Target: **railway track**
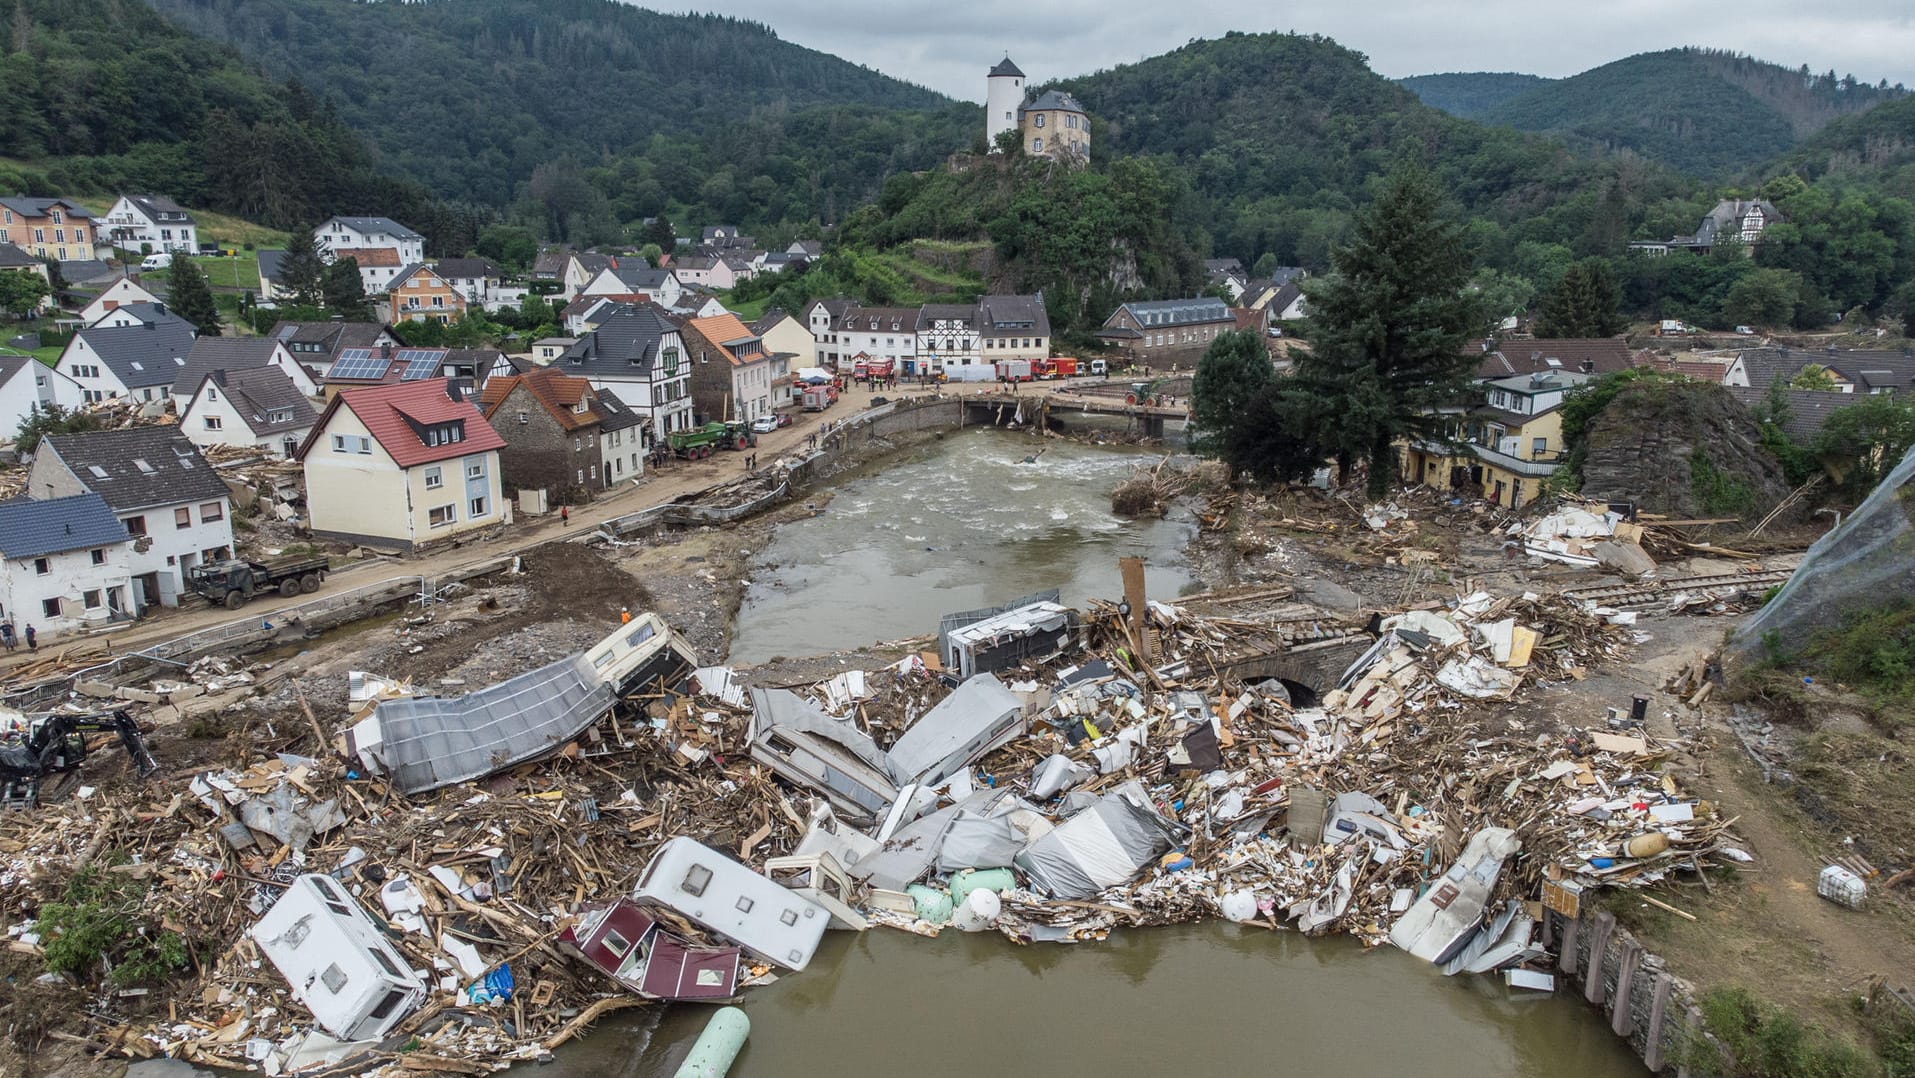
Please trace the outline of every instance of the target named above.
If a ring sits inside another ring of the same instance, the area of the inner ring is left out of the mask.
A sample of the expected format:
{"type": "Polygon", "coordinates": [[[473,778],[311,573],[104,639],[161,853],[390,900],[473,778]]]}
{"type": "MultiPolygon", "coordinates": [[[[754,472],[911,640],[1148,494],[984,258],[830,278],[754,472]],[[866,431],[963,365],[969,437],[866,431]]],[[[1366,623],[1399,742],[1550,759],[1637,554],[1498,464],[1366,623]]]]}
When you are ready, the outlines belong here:
{"type": "Polygon", "coordinates": [[[1562,594],[1567,598],[1613,608],[1642,610],[1666,604],[1669,599],[1684,594],[1707,600],[1723,599],[1753,589],[1764,589],[1787,581],[1793,570],[1765,570],[1737,573],[1687,577],[1565,590],[1562,594]]]}

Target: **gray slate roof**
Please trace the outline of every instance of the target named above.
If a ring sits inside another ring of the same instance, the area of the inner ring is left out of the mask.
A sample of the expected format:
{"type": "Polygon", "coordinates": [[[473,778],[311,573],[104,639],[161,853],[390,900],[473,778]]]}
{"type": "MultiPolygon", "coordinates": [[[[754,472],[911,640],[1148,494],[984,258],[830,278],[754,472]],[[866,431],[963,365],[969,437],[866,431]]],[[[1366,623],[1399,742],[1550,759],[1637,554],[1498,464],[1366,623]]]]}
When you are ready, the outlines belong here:
{"type": "Polygon", "coordinates": [[[1025,77],[1023,72],[1007,56],[989,71],[989,77],[997,77],[1004,76],[1020,78],[1025,77]]]}
{"type": "Polygon", "coordinates": [[[609,267],[617,279],[636,290],[656,290],[663,287],[667,278],[671,275],[669,270],[653,268],[645,264],[642,259],[634,259],[629,262],[609,267]]]}
{"type": "Polygon", "coordinates": [[[1146,329],[1218,322],[1235,322],[1228,306],[1217,297],[1197,297],[1199,298],[1127,303],[1122,308],[1129,311],[1138,324],[1146,329]]]}
{"type": "MultiPolygon", "coordinates": [[[[310,429],[317,416],[317,411],[288,375],[276,367],[262,366],[249,369],[217,370],[202,374],[200,382],[210,378],[225,391],[229,402],[254,435],[258,437],[310,429]],[[273,414],[280,413],[284,418],[274,421],[273,414]]],[[[199,385],[192,390],[197,395],[199,385]]]]}
{"type": "Polygon", "coordinates": [[[551,364],[552,368],[574,376],[591,377],[649,376],[653,364],[658,360],[660,347],[665,334],[677,332],[677,327],[654,306],[620,304],[596,329],[582,337],[551,364]]]}
{"type": "Polygon", "coordinates": [[[497,278],[501,276],[500,269],[485,258],[442,258],[436,264],[436,268],[441,277],[465,279],[480,278],[497,278]]]}
{"type": "Polygon", "coordinates": [[[376,217],[336,216],[328,219],[327,224],[337,221],[356,231],[363,233],[385,232],[399,239],[423,239],[422,235],[386,217],[376,217]]]}
{"type": "Polygon", "coordinates": [[[78,334],[120,381],[130,389],[171,386],[194,347],[196,332],[192,324],[168,312],[155,315],[153,319],[134,326],[89,328],[80,330],[78,334]]]}
{"type": "Polygon", "coordinates": [[[72,550],[114,545],[130,541],[127,529],[98,494],[89,493],[53,499],[35,500],[23,497],[0,502],[0,555],[8,559],[32,558],[72,550]]]}
{"type": "Polygon", "coordinates": [[[41,440],[89,491],[99,494],[116,513],[229,497],[229,490],[193,444],[174,426],[147,426],[69,434],[50,435],[41,440]]]}
{"type": "Polygon", "coordinates": [[[54,206],[65,206],[71,216],[87,220],[95,215],[78,203],[62,198],[58,198],[14,196],[16,197],[0,197],[0,205],[20,215],[31,217],[46,217],[54,206]]]}
{"type": "Polygon", "coordinates": [[[993,295],[980,297],[977,304],[979,330],[984,337],[999,337],[1032,335],[1049,336],[1051,332],[1048,316],[1041,293],[1030,295],[993,295]]]}
{"type": "Polygon", "coordinates": [[[172,393],[178,397],[195,393],[207,375],[216,371],[239,371],[268,366],[280,342],[268,338],[199,338],[195,342],[184,366],[179,368],[172,385],[172,393]]]}
{"type": "Polygon", "coordinates": [[[646,417],[633,410],[621,400],[610,392],[595,394],[592,410],[598,417],[601,431],[608,432],[642,426],[648,422],[646,417]]]}
{"type": "Polygon", "coordinates": [[[0,268],[11,269],[32,267],[41,264],[35,257],[16,245],[9,243],[0,243],[0,268]]]}
{"type": "Polygon", "coordinates": [[[1881,391],[1905,392],[1915,388],[1915,355],[1900,351],[1876,350],[1844,350],[1813,358],[1811,353],[1800,353],[1806,362],[1816,362],[1834,371],[1857,386],[1859,391],[1871,393],[1881,391]]]}
{"type": "Polygon", "coordinates": [[[135,206],[152,222],[181,223],[194,223],[190,213],[166,195],[150,194],[140,195],[128,195],[122,196],[135,206]]]}
{"type": "Polygon", "coordinates": [[[1023,107],[1022,112],[1058,110],[1085,113],[1084,107],[1070,94],[1057,90],[1049,90],[1038,96],[1034,101],[1023,107]]]}
{"type": "Polygon", "coordinates": [[[256,252],[259,271],[262,279],[277,284],[280,279],[281,267],[287,251],[280,249],[260,249],[256,252]]]}
{"type": "MultiPolygon", "coordinates": [[[[1787,411],[1780,425],[1784,433],[1799,442],[1809,442],[1817,436],[1836,412],[1868,400],[1868,394],[1818,390],[1784,389],[1783,393],[1787,404],[1787,411]]],[[[1732,396],[1753,411],[1764,408],[1772,391],[1768,386],[1726,387],[1732,396]]]]}
{"type": "Polygon", "coordinates": [[[62,275],[69,284],[109,283],[120,276],[119,272],[100,259],[60,261],[58,264],[62,275]]]}

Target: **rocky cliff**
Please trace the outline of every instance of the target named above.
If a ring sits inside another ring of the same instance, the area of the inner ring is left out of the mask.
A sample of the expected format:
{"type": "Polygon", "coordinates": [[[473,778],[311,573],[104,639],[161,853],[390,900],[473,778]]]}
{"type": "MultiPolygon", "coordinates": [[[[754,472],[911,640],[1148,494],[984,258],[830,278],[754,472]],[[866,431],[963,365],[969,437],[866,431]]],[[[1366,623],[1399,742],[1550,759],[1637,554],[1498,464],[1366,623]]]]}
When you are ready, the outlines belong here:
{"type": "Polygon", "coordinates": [[[1752,526],[1789,492],[1779,464],[1760,442],[1757,424],[1750,412],[1718,384],[1646,381],[1627,386],[1588,426],[1582,493],[1598,498],[1635,501],[1643,511],[1685,518],[1739,516],[1752,526]]]}

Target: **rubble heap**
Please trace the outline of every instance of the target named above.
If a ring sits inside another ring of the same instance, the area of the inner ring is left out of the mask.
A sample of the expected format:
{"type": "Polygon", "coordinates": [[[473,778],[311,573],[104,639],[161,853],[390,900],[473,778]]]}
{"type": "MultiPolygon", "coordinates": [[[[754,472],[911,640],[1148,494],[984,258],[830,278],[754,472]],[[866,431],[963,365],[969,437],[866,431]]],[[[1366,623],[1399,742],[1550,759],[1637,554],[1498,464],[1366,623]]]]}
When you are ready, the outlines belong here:
{"type": "MultiPolygon", "coordinates": [[[[1539,956],[1519,904],[1548,884],[1554,905],[1582,889],[1643,886],[1744,855],[1716,807],[1685,795],[1661,765],[1674,749],[1613,714],[1575,730],[1525,718],[1505,705],[1528,684],[1577,678],[1626,649],[1632,630],[1569,599],[1471,595],[1383,620],[1374,635],[1313,625],[1311,640],[1368,648],[1318,695],[1297,684],[1230,673],[1296,634],[1153,602],[1135,613],[1107,605],[1033,620],[1013,662],[961,678],[935,650],[791,691],[748,687],[727,668],[698,669],[686,691],[630,696],[547,758],[405,799],[339,734],[409,686],[361,677],[351,718],[311,716],[312,748],[143,784],[107,783],[0,823],[0,874],[14,953],[41,954],[49,944],[36,917],[88,866],[146,882],[129,917],[190,942],[189,958],[161,998],[104,991],[60,1016],[68,1033],[100,1050],[285,1074],[307,1068],[479,1072],[505,1061],[539,1058],[610,1010],[646,1002],[567,949],[568,932],[612,902],[638,896],[646,864],[669,840],[691,838],[811,897],[843,928],[882,923],[920,933],[995,929],[1018,941],[1096,940],[1113,928],[1222,918],[1382,943],[1402,924],[1452,972],[1516,964],[1539,956]],[[423,986],[422,1002],[378,1040],[333,1041],[252,934],[277,901],[315,873],[336,882],[423,986]],[[1455,946],[1419,902],[1466,868],[1484,882],[1475,900],[1453,904],[1455,946]],[[836,763],[807,773],[801,749],[836,763]]],[[[664,903],[646,914],[690,948],[727,942],[664,903]]],[[[741,987],[779,976],[755,959],[741,972],[741,987]]]]}

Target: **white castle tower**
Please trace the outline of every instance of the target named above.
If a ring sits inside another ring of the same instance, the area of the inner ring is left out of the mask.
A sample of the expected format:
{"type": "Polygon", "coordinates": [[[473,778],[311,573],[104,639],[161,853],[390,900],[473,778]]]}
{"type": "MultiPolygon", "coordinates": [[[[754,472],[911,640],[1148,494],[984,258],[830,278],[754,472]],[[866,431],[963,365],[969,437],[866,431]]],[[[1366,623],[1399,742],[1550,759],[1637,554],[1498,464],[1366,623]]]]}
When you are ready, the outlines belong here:
{"type": "Polygon", "coordinates": [[[987,78],[986,125],[987,147],[992,153],[997,151],[996,139],[1004,131],[1019,131],[1019,112],[1024,100],[1023,80],[1025,76],[1017,66],[1007,57],[991,69],[987,78]]]}

